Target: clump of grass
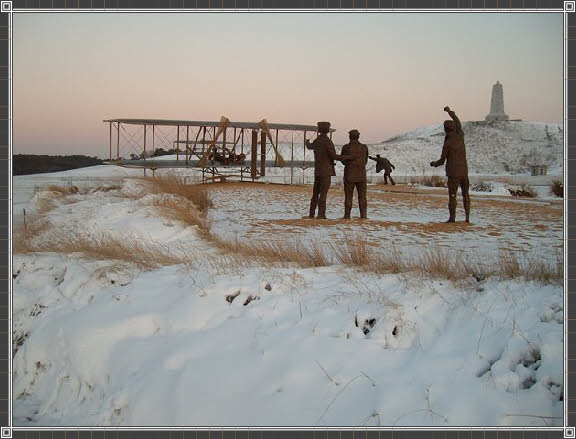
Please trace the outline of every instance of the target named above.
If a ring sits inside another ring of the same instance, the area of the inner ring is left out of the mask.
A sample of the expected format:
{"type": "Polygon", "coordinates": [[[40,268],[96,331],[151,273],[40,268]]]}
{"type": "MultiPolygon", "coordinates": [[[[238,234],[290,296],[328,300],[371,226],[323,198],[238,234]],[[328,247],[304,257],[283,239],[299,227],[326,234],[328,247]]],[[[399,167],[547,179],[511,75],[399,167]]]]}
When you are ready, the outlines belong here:
{"type": "Polygon", "coordinates": [[[563,182],[562,180],[554,180],[551,185],[550,188],[550,192],[557,197],[563,198],[564,193],[563,182]]]}
{"type": "Polygon", "coordinates": [[[234,259],[246,261],[254,261],[266,266],[272,266],[293,263],[303,268],[314,267],[320,267],[330,265],[331,261],[321,245],[315,244],[308,245],[298,240],[279,240],[264,242],[251,243],[234,240],[230,240],[218,237],[210,230],[211,224],[208,220],[207,222],[199,226],[202,237],[210,242],[226,254],[234,259]]]}
{"type": "Polygon", "coordinates": [[[463,260],[462,255],[456,255],[455,253],[445,250],[438,246],[425,250],[420,256],[415,265],[416,272],[429,276],[443,278],[451,280],[458,280],[468,276],[468,270],[464,268],[468,265],[468,261],[463,260]]]}
{"type": "Polygon", "coordinates": [[[413,261],[407,257],[402,255],[396,247],[392,247],[391,252],[384,253],[382,252],[374,252],[374,255],[369,265],[371,271],[379,273],[389,273],[394,274],[411,271],[413,268],[413,261]]]}
{"type": "Polygon", "coordinates": [[[424,186],[433,187],[446,187],[446,179],[438,175],[424,176],[419,177],[411,177],[410,181],[412,185],[419,184],[424,186]]]}
{"type": "Polygon", "coordinates": [[[51,222],[42,217],[36,217],[26,220],[25,224],[20,224],[13,229],[13,252],[17,254],[24,254],[34,251],[34,247],[33,242],[35,238],[44,233],[51,227],[51,222]]]}
{"type": "Polygon", "coordinates": [[[519,261],[515,254],[509,251],[501,251],[499,255],[499,277],[506,279],[510,279],[520,277],[522,272],[522,268],[519,261]]]}
{"type": "Polygon", "coordinates": [[[57,207],[59,203],[70,204],[78,200],[74,198],[65,198],[70,195],[78,193],[78,189],[74,186],[61,186],[51,185],[43,189],[39,194],[42,194],[35,200],[35,208],[33,214],[23,212],[23,223],[14,227],[13,234],[13,251],[16,253],[28,253],[32,251],[34,247],[32,243],[34,239],[45,232],[51,227],[51,222],[45,217],[48,213],[57,207]]]}
{"type": "Polygon", "coordinates": [[[290,240],[286,241],[275,241],[260,243],[256,245],[243,243],[234,242],[233,249],[243,255],[247,255],[253,260],[258,261],[266,265],[276,265],[286,263],[294,263],[303,268],[314,267],[320,267],[330,265],[331,262],[320,245],[314,244],[309,246],[297,240],[290,240]]]}
{"type": "Polygon", "coordinates": [[[72,204],[78,200],[74,197],[68,197],[79,193],[78,187],[73,186],[62,186],[50,185],[37,192],[35,199],[35,215],[38,217],[45,215],[55,208],[60,204],[72,204]]]}
{"type": "Polygon", "coordinates": [[[183,201],[171,198],[155,198],[152,203],[159,211],[162,216],[169,218],[173,220],[179,221],[191,226],[197,226],[205,223],[206,219],[205,213],[199,211],[195,204],[190,201],[186,200],[183,201]]]}
{"type": "Polygon", "coordinates": [[[78,187],[71,185],[67,186],[49,185],[44,188],[45,191],[48,191],[57,193],[63,196],[74,195],[72,194],[77,194],[80,192],[79,191],[78,187]]]}
{"type": "Polygon", "coordinates": [[[13,236],[12,247],[13,253],[18,254],[26,254],[32,252],[33,248],[30,243],[31,239],[27,235],[26,231],[23,225],[18,225],[20,226],[14,227],[12,238],[13,236]]]}
{"type": "Polygon", "coordinates": [[[540,260],[530,259],[523,270],[525,279],[535,281],[544,284],[551,284],[563,278],[563,263],[556,263],[556,264],[540,260]]]}
{"type": "Polygon", "coordinates": [[[544,284],[552,284],[563,280],[563,261],[560,253],[556,254],[556,261],[546,261],[534,256],[524,256],[520,259],[517,254],[510,251],[502,251],[499,256],[499,260],[498,269],[496,274],[503,279],[513,279],[522,277],[526,280],[531,281],[535,281],[544,284]]]}
{"type": "Polygon", "coordinates": [[[165,193],[178,195],[193,203],[202,212],[207,212],[213,205],[212,201],[205,186],[197,184],[187,184],[185,177],[177,174],[167,174],[151,178],[143,179],[150,184],[149,186],[151,193],[165,193]]]}
{"type": "Polygon", "coordinates": [[[482,181],[474,185],[470,188],[473,190],[483,192],[491,192],[493,189],[493,183],[489,182],[482,181]]]}
{"type": "Polygon", "coordinates": [[[512,196],[521,197],[535,198],[537,194],[536,193],[530,186],[524,184],[519,187],[515,188],[510,188],[508,189],[510,193],[512,196]]]}
{"type": "Polygon", "coordinates": [[[343,242],[336,245],[332,245],[332,248],[335,254],[337,261],[345,265],[363,268],[365,268],[375,260],[374,252],[372,251],[364,240],[357,238],[345,238],[343,242]]]}
{"type": "Polygon", "coordinates": [[[110,186],[99,186],[93,187],[88,190],[89,193],[102,192],[109,192],[115,190],[119,190],[123,187],[119,185],[112,185],[110,186]]]}

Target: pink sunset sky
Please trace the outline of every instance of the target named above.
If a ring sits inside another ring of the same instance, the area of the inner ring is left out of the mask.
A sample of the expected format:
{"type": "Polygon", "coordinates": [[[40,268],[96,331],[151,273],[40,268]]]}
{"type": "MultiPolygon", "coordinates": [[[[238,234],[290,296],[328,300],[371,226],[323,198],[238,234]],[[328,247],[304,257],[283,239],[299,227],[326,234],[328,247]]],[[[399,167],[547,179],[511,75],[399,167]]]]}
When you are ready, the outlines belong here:
{"type": "Polygon", "coordinates": [[[321,120],[330,121],[335,129],[334,143],[346,143],[348,130],[358,128],[364,143],[376,143],[400,133],[443,121],[447,116],[442,110],[447,104],[464,120],[483,120],[489,110],[492,85],[498,80],[503,84],[506,114],[515,119],[562,123],[563,21],[562,13],[359,13],[208,13],[142,14],[120,13],[14,14],[13,49],[14,154],[82,154],[104,157],[108,156],[108,125],[101,121],[108,118],[148,118],[217,121],[223,115],[234,121],[258,121],[265,117],[269,122],[311,124],[321,120]]]}

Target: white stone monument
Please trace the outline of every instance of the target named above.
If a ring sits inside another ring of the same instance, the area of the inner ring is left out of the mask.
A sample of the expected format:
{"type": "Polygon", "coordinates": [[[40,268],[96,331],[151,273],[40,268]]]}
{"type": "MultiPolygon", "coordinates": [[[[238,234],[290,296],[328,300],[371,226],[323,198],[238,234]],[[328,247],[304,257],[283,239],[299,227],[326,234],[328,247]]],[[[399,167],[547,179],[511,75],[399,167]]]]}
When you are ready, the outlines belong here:
{"type": "Polygon", "coordinates": [[[504,108],[503,89],[501,84],[497,80],[497,83],[493,85],[490,112],[485,118],[486,122],[501,121],[509,121],[509,116],[504,113],[504,108]]]}

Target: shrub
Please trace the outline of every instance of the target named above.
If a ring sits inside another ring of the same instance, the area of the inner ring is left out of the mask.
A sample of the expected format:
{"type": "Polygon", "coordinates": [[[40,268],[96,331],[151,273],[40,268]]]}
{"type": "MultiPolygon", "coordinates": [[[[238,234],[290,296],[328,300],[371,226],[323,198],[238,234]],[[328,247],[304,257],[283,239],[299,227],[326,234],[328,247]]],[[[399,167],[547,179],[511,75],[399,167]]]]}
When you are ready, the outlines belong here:
{"type": "Polygon", "coordinates": [[[550,188],[551,193],[555,195],[557,197],[563,198],[563,184],[562,180],[554,180],[550,188]]]}
{"type": "Polygon", "coordinates": [[[446,179],[440,176],[436,175],[431,175],[433,176],[411,177],[410,182],[412,184],[420,184],[424,186],[433,187],[447,187],[446,183],[446,179]]]}
{"type": "Polygon", "coordinates": [[[493,189],[493,185],[491,182],[487,182],[481,181],[481,182],[476,184],[472,186],[472,190],[476,191],[485,192],[491,192],[493,189]]]}
{"type": "Polygon", "coordinates": [[[519,187],[511,188],[508,189],[511,195],[513,196],[520,197],[524,197],[535,198],[536,196],[536,192],[529,186],[524,184],[519,187]]]}

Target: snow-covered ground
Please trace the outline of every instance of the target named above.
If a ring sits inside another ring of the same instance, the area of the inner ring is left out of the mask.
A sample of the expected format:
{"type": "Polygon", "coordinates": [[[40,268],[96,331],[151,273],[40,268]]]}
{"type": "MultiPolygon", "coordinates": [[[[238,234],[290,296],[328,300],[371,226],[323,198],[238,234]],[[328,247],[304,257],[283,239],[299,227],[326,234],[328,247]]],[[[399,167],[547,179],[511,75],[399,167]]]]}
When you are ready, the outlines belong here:
{"type": "MultiPolygon", "coordinates": [[[[50,175],[14,177],[14,215],[24,208],[32,215],[40,200],[51,196],[41,189],[47,184],[87,186],[118,185],[119,189],[71,195],[46,215],[53,225],[38,240],[58,240],[62,233],[130,237],[178,252],[185,248],[197,257],[186,263],[145,271],[120,261],[86,259],[58,253],[14,255],[13,268],[13,325],[18,346],[13,361],[14,425],[181,425],[224,426],[258,425],[419,426],[562,425],[563,395],[562,354],[563,303],[561,285],[543,285],[523,280],[473,279],[458,283],[406,274],[380,275],[336,264],[320,268],[300,268],[291,264],[267,268],[249,260],[240,266],[217,262],[220,251],[199,236],[197,228],[160,216],[151,204],[158,195],[124,196],[138,188],[126,176],[142,175],[142,171],[103,166],[50,175]]],[[[525,252],[551,261],[562,246],[562,203],[544,199],[530,200],[472,195],[472,224],[440,225],[446,218],[447,189],[371,186],[369,193],[369,221],[342,222],[342,190],[336,186],[329,194],[328,221],[303,221],[312,188],[265,185],[216,184],[208,188],[215,204],[210,213],[216,235],[257,242],[278,239],[318,240],[325,245],[344,237],[361,236],[380,252],[395,246],[402,253],[418,252],[435,245],[484,255],[490,261],[502,250],[525,252]]]]}

